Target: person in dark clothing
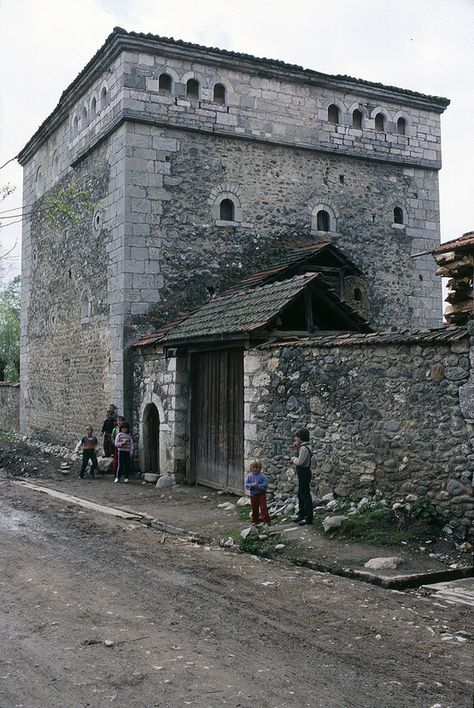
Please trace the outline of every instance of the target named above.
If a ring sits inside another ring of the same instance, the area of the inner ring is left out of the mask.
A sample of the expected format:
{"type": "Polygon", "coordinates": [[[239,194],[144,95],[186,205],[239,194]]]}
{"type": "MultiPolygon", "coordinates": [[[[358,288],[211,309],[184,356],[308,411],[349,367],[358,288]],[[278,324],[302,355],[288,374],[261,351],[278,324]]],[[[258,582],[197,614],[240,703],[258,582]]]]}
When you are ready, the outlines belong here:
{"type": "Polygon", "coordinates": [[[296,454],[290,459],[295,466],[298,482],[298,500],[299,504],[298,513],[293,520],[302,526],[312,524],[313,522],[313,504],[310,490],[311,474],[311,463],[312,453],[309,447],[309,431],[305,428],[300,428],[295,433],[293,441],[293,448],[296,454]]]}
{"type": "Polygon", "coordinates": [[[103,423],[102,427],[101,432],[103,436],[103,449],[104,457],[111,457],[113,454],[114,446],[112,440],[112,433],[116,425],[116,424],[113,418],[112,412],[108,410],[106,413],[106,418],[103,423]]]}
{"type": "Polygon", "coordinates": [[[88,465],[89,459],[92,463],[90,474],[91,478],[95,478],[95,471],[97,468],[98,462],[97,464],[96,447],[98,442],[97,438],[93,435],[93,430],[92,426],[87,426],[85,429],[85,434],[78,443],[75,449],[77,453],[82,449],[82,462],[79,476],[82,480],[84,478],[86,469],[88,465]]]}

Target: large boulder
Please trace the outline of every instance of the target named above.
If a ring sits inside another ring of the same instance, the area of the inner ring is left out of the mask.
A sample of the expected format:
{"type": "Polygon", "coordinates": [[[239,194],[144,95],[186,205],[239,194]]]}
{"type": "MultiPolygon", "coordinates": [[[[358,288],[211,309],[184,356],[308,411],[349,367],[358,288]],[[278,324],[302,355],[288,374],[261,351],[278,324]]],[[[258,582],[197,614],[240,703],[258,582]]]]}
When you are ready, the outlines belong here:
{"type": "Polygon", "coordinates": [[[335,529],[340,528],[343,524],[347,517],[343,515],[334,516],[326,517],[323,521],[323,527],[325,532],[335,529]]]}
{"type": "Polygon", "coordinates": [[[156,487],[160,489],[170,488],[174,486],[175,486],[176,483],[174,477],[170,475],[164,475],[159,477],[159,478],[156,483],[156,487]]]}

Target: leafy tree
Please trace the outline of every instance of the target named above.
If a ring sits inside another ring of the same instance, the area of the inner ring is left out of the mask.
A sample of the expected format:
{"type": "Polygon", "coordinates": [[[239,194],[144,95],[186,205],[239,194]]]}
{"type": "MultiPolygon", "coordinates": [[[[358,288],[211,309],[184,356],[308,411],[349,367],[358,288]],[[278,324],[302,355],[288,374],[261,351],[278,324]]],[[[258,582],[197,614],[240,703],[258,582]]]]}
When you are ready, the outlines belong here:
{"type": "Polygon", "coordinates": [[[20,276],[16,276],[9,284],[0,291],[0,359],[4,365],[3,378],[7,381],[13,381],[18,380],[19,376],[20,323],[20,276]]]}

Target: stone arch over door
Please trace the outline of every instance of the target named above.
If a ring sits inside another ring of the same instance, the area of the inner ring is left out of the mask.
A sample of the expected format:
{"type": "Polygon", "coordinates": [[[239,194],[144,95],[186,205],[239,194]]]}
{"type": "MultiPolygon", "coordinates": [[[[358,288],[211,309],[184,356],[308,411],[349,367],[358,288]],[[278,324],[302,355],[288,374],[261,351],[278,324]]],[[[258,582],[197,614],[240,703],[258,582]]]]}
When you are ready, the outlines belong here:
{"type": "Polygon", "coordinates": [[[158,409],[154,403],[149,403],[145,408],[143,415],[143,424],[142,422],[143,438],[142,450],[143,458],[143,473],[150,472],[160,474],[160,418],[158,409]]]}

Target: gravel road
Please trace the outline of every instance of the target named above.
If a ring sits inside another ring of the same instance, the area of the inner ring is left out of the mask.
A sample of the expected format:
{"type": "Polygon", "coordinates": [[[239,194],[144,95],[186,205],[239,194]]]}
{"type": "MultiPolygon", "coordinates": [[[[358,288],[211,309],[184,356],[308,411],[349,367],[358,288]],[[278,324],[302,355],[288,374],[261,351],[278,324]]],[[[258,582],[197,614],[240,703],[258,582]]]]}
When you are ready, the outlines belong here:
{"type": "Polygon", "coordinates": [[[411,707],[472,708],[472,612],[466,607],[446,605],[434,599],[400,593],[243,555],[198,545],[156,532],[143,526],[85,510],[22,488],[5,479],[0,480],[0,556],[3,564],[0,579],[0,708],[73,708],[87,706],[167,707],[186,706],[200,707],[285,708],[289,706],[336,708],[411,707]]]}

